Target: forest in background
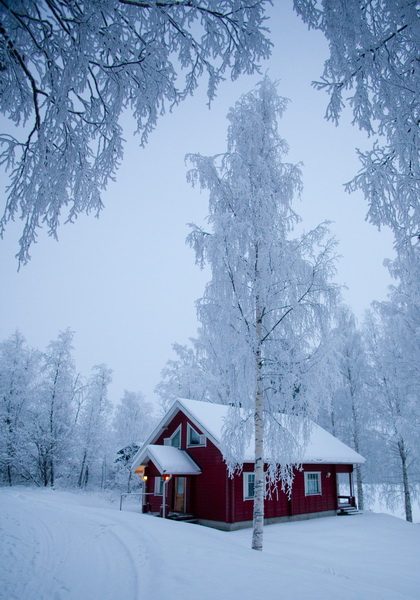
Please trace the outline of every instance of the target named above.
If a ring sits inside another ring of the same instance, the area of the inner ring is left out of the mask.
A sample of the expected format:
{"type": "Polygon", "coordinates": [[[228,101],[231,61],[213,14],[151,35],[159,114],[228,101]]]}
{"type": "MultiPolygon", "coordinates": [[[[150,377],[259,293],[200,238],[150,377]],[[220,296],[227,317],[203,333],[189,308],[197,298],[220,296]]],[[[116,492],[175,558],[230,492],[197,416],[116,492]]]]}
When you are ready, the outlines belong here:
{"type": "Polygon", "coordinates": [[[54,486],[95,489],[116,488],[125,493],[138,483],[131,475],[131,458],[149,433],[154,421],[153,408],[140,392],[125,392],[120,402],[114,407],[108,398],[108,388],[113,372],[104,364],[93,366],[90,377],[85,377],[76,372],[72,351],[73,332],[68,328],[47,346],[45,352],[29,347],[19,331],[0,344],[0,475],[3,486],[24,483],[40,486],[54,486]]]}

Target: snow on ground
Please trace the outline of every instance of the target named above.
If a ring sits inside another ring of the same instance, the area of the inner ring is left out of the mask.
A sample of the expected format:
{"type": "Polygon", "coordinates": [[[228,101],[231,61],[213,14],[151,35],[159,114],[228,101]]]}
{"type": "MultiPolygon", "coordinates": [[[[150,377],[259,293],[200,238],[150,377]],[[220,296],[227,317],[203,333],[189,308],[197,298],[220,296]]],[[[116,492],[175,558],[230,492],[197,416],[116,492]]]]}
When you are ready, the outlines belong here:
{"type": "Polygon", "coordinates": [[[196,598],[203,600],[253,600],[257,599],[310,600],[412,600],[419,598],[420,525],[409,523],[388,515],[371,513],[355,516],[325,518],[267,526],[264,531],[264,550],[261,554],[250,549],[250,530],[227,533],[195,525],[173,522],[141,514],[128,502],[120,513],[118,501],[113,503],[95,495],[25,488],[1,488],[0,493],[0,599],[5,600],[157,600],[196,598]]]}

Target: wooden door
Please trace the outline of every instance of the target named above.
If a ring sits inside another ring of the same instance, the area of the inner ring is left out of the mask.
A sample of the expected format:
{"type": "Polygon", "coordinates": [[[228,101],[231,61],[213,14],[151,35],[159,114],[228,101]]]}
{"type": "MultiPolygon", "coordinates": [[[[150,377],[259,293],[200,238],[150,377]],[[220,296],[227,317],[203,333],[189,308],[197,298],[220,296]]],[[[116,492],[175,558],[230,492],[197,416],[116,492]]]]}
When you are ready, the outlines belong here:
{"type": "Polygon", "coordinates": [[[174,511],[176,512],[185,513],[185,477],[176,477],[175,480],[174,508],[174,511]]]}

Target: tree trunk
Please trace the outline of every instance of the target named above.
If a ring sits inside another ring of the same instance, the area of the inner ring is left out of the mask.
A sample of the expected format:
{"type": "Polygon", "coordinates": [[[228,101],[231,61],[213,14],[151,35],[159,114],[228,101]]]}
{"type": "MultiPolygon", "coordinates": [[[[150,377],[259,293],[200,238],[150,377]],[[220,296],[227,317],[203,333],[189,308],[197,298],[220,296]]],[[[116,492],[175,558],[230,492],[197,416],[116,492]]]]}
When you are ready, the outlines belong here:
{"type": "Polygon", "coordinates": [[[398,448],[401,460],[402,473],[403,479],[404,500],[405,508],[406,520],[409,522],[413,522],[412,512],[411,497],[409,484],[407,464],[407,453],[405,447],[404,440],[400,439],[398,443],[398,448]]]}
{"type": "Polygon", "coordinates": [[[87,487],[90,474],[89,464],[87,464],[85,470],[85,472],[83,482],[83,486],[86,490],[87,487]]]}
{"type": "Polygon", "coordinates": [[[106,484],[107,472],[107,468],[106,457],[104,457],[101,470],[101,490],[103,490],[105,488],[106,484]]]}
{"type": "Polygon", "coordinates": [[[46,455],[41,457],[40,467],[41,475],[44,487],[47,487],[49,482],[48,471],[48,463],[46,455]]]}
{"type": "MultiPolygon", "coordinates": [[[[360,464],[355,467],[356,472],[357,494],[357,505],[360,510],[364,510],[364,501],[363,482],[362,467],[360,464]]],[[[353,447],[358,454],[360,450],[358,430],[358,421],[356,417],[356,410],[353,402],[352,401],[353,424],[353,447]]]]}
{"type": "Polygon", "coordinates": [[[78,487],[81,488],[82,486],[85,468],[86,459],[87,457],[87,453],[85,449],[83,456],[82,463],[79,475],[78,482],[78,487]]]}
{"type": "Polygon", "coordinates": [[[364,499],[363,484],[363,480],[361,468],[361,465],[356,465],[355,469],[356,471],[357,496],[357,506],[359,510],[363,510],[364,508],[364,499]]]}
{"type": "MultiPolygon", "coordinates": [[[[353,427],[353,446],[356,452],[360,453],[359,433],[360,429],[356,403],[356,397],[355,386],[353,382],[353,375],[349,368],[347,377],[350,385],[351,404],[353,427]]],[[[360,510],[364,510],[364,503],[363,482],[362,469],[361,465],[356,465],[357,500],[357,505],[360,510]]]]}
{"type": "Polygon", "coordinates": [[[264,502],[265,490],[264,463],[264,449],[263,436],[264,432],[263,411],[263,400],[262,365],[262,361],[260,340],[262,339],[262,329],[261,318],[257,304],[256,319],[258,348],[256,352],[256,392],[254,417],[255,439],[255,472],[254,495],[253,520],[253,526],[252,549],[262,551],[263,547],[264,502]]]}
{"type": "Polygon", "coordinates": [[[9,486],[12,486],[12,469],[10,464],[8,464],[7,467],[7,479],[9,486]]]}
{"type": "MultiPolygon", "coordinates": [[[[50,486],[53,487],[54,487],[55,478],[55,474],[54,459],[52,455],[50,456],[49,457],[49,464],[50,482],[50,486]]],[[[52,449],[50,449],[50,452],[52,452],[52,449]]]]}
{"type": "Polygon", "coordinates": [[[331,419],[332,435],[336,437],[337,437],[336,430],[336,423],[334,407],[332,405],[331,410],[330,417],[331,419]]]}
{"type": "Polygon", "coordinates": [[[257,389],[254,419],[255,429],[255,475],[254,498],[253,525],[253,531],[252,548],[261,551],[263,546],[264,501],[265,484],[264,475],[263,440],[263,404],[262,391],[257,389]]]}

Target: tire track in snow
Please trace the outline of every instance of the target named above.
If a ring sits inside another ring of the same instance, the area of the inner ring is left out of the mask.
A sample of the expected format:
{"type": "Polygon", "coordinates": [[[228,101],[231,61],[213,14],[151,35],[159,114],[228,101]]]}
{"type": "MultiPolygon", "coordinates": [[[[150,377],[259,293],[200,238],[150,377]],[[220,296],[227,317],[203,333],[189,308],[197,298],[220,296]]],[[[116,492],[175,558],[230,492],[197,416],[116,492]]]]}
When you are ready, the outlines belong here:
{"type": "MultiPolygon", "coordinates": [[[[1,556],[0,562],[2,566],[0,598],[24,600],[34,598],[57,598],[61,598],[61,594],[57,596],[54,592],[65,591],[65,587],[60,579],[59,564],[55,555],[54,535],[49,526],[26,504],[22,494],[13,495],[13,510],[10,514],[10,508],[2,506],[1,511],[2,546],[4,553],[9,556],[1,556]],[[12,570],[10,570],[11,560],[12,559],[12,570]],[[38,577],[41,572],[42,577],[38,577]],[[52,586],[54,590],[52,595],[52,586]]],[[[64,537],[60,543],[61,549],[69,548],[64,537]]]]}
{"type": "Polygon", "coordinates": [[[62,503],[58,504],[53,500],[43,499],[28,502],[24,493],[14,494],[2,494],[0,507],[3,545],[9,553],[1,562],[5,565],[12,565],[13,572],[1,573],[0,598],[6,600],[74,600],[90,600],[98,598],[102,600],[139,600],[150,597],[150,591],[155,587],[149,577],[148,552],[147,543],[141,529],[134,524],[136,520],[132,513],[123,513],[110,509],[100,509],[62,503]]]}

